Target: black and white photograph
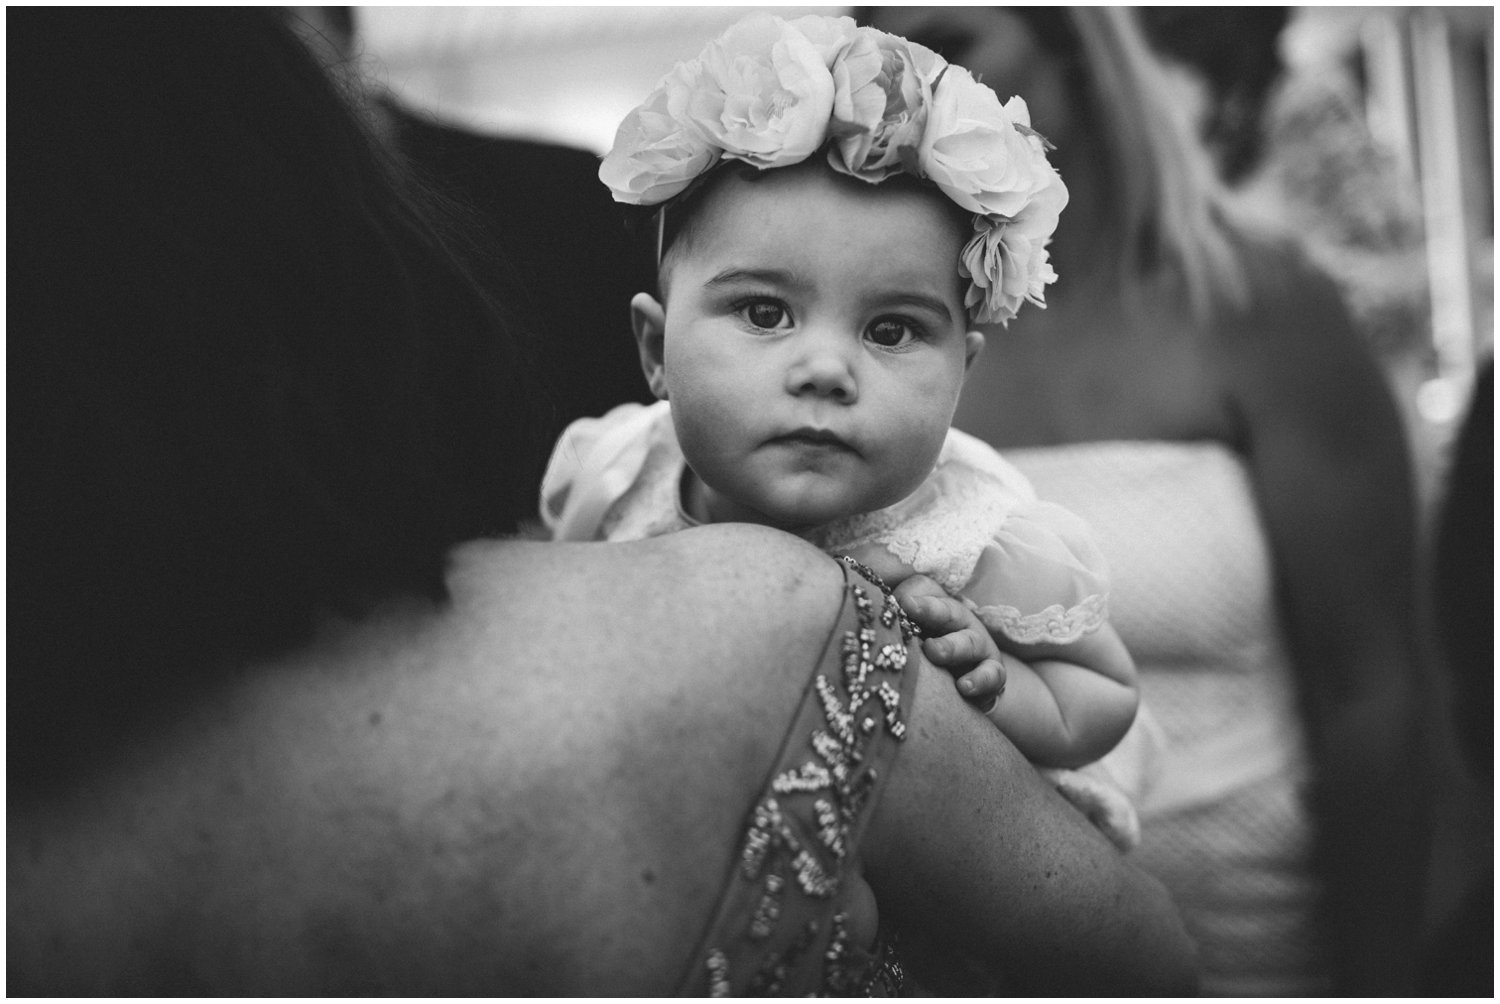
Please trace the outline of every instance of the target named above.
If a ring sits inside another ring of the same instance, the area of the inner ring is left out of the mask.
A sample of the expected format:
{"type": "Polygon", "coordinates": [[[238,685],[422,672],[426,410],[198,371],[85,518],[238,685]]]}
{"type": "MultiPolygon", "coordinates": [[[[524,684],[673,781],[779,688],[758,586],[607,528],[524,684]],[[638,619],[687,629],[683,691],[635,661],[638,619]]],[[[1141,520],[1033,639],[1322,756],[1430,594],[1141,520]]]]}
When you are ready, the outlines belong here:
{"type": "Polygon", "coordinates": [[[1493,6],[375,6],[7,7],[7,372],[6,997],[748,997],[752,996],[1494,998],[1494,10],[1493,6]]]}

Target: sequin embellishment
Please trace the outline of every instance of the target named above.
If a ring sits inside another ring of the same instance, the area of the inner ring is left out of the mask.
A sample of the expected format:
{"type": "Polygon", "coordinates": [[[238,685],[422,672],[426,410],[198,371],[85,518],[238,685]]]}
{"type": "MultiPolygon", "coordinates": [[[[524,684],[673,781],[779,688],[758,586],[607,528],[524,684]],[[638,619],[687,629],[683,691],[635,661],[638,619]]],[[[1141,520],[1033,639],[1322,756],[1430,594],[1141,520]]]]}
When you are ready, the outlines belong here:
{"type": "Polygon", "coordinates": [[[848,597],[839,635],[815,674],[769,782],[750,814],[733,875],[722,896],[698,972],[684,986],[685,993],[731,996],[818,992],[839,995],[869,995],[891,990],[901,971],[882,946],[874,953],[851,942],[843,909],[844,878],[882,777],[906,731],[902,703],[908,642],[917,634],[879,578],[852,559],[844,558],[848,597]]]}

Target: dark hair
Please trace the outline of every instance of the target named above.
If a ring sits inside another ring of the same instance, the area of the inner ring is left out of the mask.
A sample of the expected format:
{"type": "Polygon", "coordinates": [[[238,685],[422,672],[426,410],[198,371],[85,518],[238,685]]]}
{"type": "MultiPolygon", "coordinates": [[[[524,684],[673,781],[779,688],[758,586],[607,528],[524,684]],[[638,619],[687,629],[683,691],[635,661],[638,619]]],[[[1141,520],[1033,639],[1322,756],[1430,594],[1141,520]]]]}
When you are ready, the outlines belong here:
{"type": "Polygon", "coordinates": [[[337,90],[272,9],[87,10],[51,8],[8,12],[9,134],[9,757],[11,780],[34,778],[73,749],[162,708],[211,669],[283,652],[308,639],[323,613],[357,616],[395,595],[443,597],[444,552],[457,541],[509,531],[534,508],[532,471],[541,464],[522,346],[473,279],[456,242],[431,223],[436,207],[395,170],[337,90]]]}

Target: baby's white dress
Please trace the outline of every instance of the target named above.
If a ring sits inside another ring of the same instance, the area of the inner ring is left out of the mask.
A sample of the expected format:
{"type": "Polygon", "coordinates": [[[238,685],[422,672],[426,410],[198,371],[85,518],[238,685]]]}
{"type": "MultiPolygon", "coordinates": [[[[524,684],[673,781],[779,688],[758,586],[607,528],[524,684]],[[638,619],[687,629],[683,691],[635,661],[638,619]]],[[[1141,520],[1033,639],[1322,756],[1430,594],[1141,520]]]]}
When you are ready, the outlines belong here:
{"type": "MultiPolygon", "coordinates": [[[[1039,500],[1026,477],[983,442],[954,428],[949,433],[933,471],[912,495],[885,509],[846,517],[804,533],[805,538],[828,553],[854,556],[892,584],[916,572],[930,577],[968,605],[991,632],[1024,644],[1068,644],[1101,626],[1108,616],[1107,565],[1086,524],[1062,507],[1039,500]]],[[[682,507],[682,487],[687,465],[677,441],[668,401],[620,405],[602,417],[577,420],[566,429],[554,450],[541,486],[540,516],[555,540],[635,541],[700,525],[682,507]]],[[[1086,771],[1046,771],[1055,784],[1122,848],[1134,846],[1140,831],[1126,792],[1142,783],[1148,757],[1136,743],[1086,771]]]]}

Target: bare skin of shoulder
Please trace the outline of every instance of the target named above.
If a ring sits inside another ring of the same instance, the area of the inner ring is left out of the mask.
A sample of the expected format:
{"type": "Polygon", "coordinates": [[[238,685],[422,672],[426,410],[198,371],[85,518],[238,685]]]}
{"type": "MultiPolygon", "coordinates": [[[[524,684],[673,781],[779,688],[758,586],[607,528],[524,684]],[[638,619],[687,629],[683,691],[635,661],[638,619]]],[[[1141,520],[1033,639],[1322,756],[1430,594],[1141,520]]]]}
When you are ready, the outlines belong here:
{"type": "Polygon", "coordinates": [[[704,920],[741,816],[801,691],[789,682],[819,650],[840,603],[838,570],[826,561],[768,586],[769,561],[744,563],[736,533],[704,541],[614,548],[498,543],[470,545],[455,556],[451,608],[396,610],[358,629],[337,628],[296,660],[260,670],[91,786],[12,823],[9,850],[11,987],[36,978],[81,993],[153,987],[274,993],[296,990],[573,993],[608,986],[622,993],[670,993],[704,920]]]}

